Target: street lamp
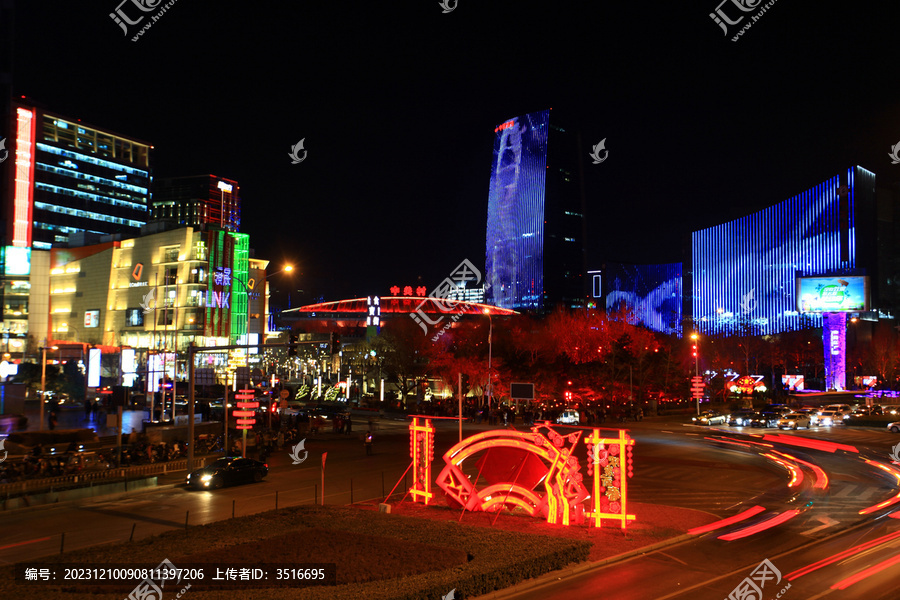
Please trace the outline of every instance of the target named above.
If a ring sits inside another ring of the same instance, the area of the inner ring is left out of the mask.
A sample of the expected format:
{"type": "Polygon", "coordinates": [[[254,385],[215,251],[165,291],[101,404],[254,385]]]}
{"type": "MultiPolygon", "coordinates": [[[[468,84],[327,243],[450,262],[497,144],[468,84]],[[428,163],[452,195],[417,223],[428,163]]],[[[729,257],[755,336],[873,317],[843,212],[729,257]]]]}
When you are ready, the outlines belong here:
{"type": "Polygon", "coordinates": [[[488,409],[491,409],[492,389],[492,316],[489,308],[483,309],[483,313],[489,317],[489,353],[488,376],[488,409]]]}
{"type": "Polygon", "coordinates": [[[42,356],[42,365],[41,388],[41,392],[39,400],[40,406],[40,420],[39,431],[43,430],[44,418],[44,403],[46,380],[46,350],[59,350],[58,346],[45,347],[41,346],[42,356]]]}

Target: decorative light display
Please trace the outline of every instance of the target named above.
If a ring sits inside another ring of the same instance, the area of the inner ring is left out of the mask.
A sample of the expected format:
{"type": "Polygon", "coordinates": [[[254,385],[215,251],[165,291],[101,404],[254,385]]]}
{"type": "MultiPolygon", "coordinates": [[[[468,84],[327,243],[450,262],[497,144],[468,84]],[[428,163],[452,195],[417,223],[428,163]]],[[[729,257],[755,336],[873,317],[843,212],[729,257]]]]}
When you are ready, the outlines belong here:
{"type": "MultiPolygon", "coordinates": [[[[547,522],[565,525],[584,523],[586,518],[599,528],[602,519],[619,519],[622,529],[635,517],[627,513],[627,478],[633,475],[632,447],[635,442],[621,429],[615,438],[604,438],[596,428],[586,437],[588,477],[593,477],[591,492],[586,487],[577,455],[582,430],[563,436],[547,425],[539,425],[526,432],[507,430],[488,431],[468,437],[448,450],[443,457],[445,465],[435,481],[445,494],[450,504],[474,511],[497,511],[503,508],[520,508],[532,516],[542,515],[547,522]],[[478,475],[473,479],[463,471],[464,461],[478,454],[478,475]],[[476,484],[482,475],[488,484],[479,489],[476,484]]],[[[414,486],[410,491],[415,501],[422,496],[426,501],[432,497],[421,478],[422,473],[429,482],[431,453],[433,449],[433,430],[428,419],[423,427],[414,420],[410,428],[413,464],[416,474],[414,486]]]]}
{"type": "Polygon", "coordinates": [[[649,329],[671,335],[681,336],[682,328],[682,263],[650,265],[641,265],[617,263],[608,263],[604,269],[602,282],[606,289],[600,289],[601,295],[605,295],[606,311],[609,316],[624,312],[629,323],[636,325],[643,325],[649,329]]]}
{"type": "Polygon", "coordinates": [[[237,408],[242,410],[233,410],[232,415],[237,418],[237,429],[245,430],[252,429],[256,421],[255,416],[255,410],[261,404],[257,401],[252,401],[255,397],[255,390],[251,389],[244,389],[234,396],[237,401],[237,408]]]}
{"type": "Polygon", "coordinates": [[[821,325],[821,316],[815,314],[801,315],[798,309],[796,277],[847,274],[858,268],[857,252],[872,252],[870,237],[874,240],[874,233],[856,222],[860,208],[874,202],[875,175],[857,166],[785,201],[742,218],[692,233],[692,318],[703,334],[728,333],[749,323],[756,334],[767,335],[821,325]]]}
{"type": "Polygon", "coordinates": [[[413,485],[409,492],[414,502],[421,500],[427,505],[433,497],[431,478],[431,465],[434,455],[434,428],[430,419],[422,419],[414,417],[410,426],[410,455],[412,459],[413,479],[413,485]]]}

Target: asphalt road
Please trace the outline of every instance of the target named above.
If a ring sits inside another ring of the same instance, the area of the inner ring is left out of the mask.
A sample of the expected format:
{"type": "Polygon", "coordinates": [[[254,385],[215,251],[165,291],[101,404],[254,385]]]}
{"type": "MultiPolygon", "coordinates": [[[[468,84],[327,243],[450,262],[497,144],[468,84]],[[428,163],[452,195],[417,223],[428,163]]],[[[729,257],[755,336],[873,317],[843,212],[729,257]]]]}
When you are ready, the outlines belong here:
{"type": "Polygon", "coordinates": [[[900,598],[900,519],[899,504],[861,516],[861,511],[899,493],[898,482],[860,460],[866,456],[889,464],[888,452],[900,437],[882,431],[840,427],[783,432],[768,430],[720,427],[702,428],[688,425],[645,422],[632,427],[632,434],[651,457],[644,469],[636,460],[632,499],[703,509],[725,518],[758,505],[768,509],[765,513],[683,543],[564,579],[545,576],[542,584],[502,597],[519,600],[564,598],[571,600],[602,598],[620,600],[726,600],[767,558],[775,570],[761,588],[762,596],[746,596],[755,600],[779,598],[806,600],[820,598],[880,600],[900,598]],[[820,475],[803,466],[804,481],[788,488],[789,472],[759,455],[774,449],[820,467],[828,479],[827,487],[815,487],[820,475]],[[855,447],[860,452],[812,450],[761,438],[765,435],[778,435],[817,440],[828,440],[855,447]],[[719,539],[763,518],[796,510],[798,514],[784,523],[740,539],[719,539]],[[741,478],[741,470],[768,463],[776,480],[766,484],[762,475],[751,469],[741,478]],[[739,446],[718,440],[771,443],[773,448],[739,446]],[[661,462],[671,465],[671,477],[659,472],[661,462]],[[713,462],[705,466],[691,462],[697,455],[713,462]],[[682,469],[693,471],[694,477],[678,476],[682,469]],[[714,490],[721,483],[728,489],[721,495],[714,490]],[[735,496],[748,491],[743,501],[732,502],[735,496]],[[663,448],[672,448],[672,454],[658,455],[663,448]],[[809,569],[821,560],[828,564],[809,569]],[[744,485],[733,482],[743,478],[744,485]]]}
{"type": "MultiPolygon", "coordinates": [[[[900,438],[882,431],[847,429],[782,432],[721,427],[701,428],[667,418],[626,423],[636,441],[633,479],[629,480],[631,500],[692,508],[725,518],[759,504],[768,512],[675,546],[561,580],[547,576],[541,584],[506,598],[604,598],[644,600],[725,598],[766,558],[781,572],[781,582],[767,581],[762,598],[774,598],[789,582],[791,586],[780,597],[806,599],[819,597],[880,599],[900,597],[900,567],[892,565],[840,591],[830,588],[848,577],[898,555],[899,538],[877,540],[900,529],[899,519],[884,516],[888,508],[863,516],[858,512],[898,493],[898,481],[873,475],[876,470],[860,460],[863,455],[889,463],[888,451],[900,438]],[[814,487],[819,476],[809,467],[803,466],[804,481],[789,488],[790,471],[759,454],[776,450],[821,468],[828,478],[827,488],[814,487]],[[860,454],[840,450],[832,453],[763,440],[763,434],[835,441],[856,447],[860,454]],[[753,522],[792,510],[800,512],[785,523],[745,538],[729,541],[718,539],[753,522]],[[838,555],[834,563],[788,580],[789,575],[819,560],[838,555]],[[837,554],[873,540],[874,544],[846,557],[837,554]],[[748,442],[771,443],[773,447],[755,446],[748,442]]],[[[269,458],[270,474],[263,482],[211,491],[189,491],[180,484],[183,474],[168,478],[176,487],[122,499],[0,515],[0,561],[5,563],[35,560],[59,552],[64,532],[65,551],[130,538],[139,539],[171,529],[221,520],[259,512],[279,506],[313,503],[315,493],[321,494],[322,454],[327,452],[324,499],[328,505],[350,503],[351,486],[354,501],[379,498],[401,480],[410,460],[406,422],[381,422],[376,437],[374,456],[366,456],[359,429],[350,437],[327,433],[306,439],[307,459],[292,466],[288,447],[269,458]]],[[[436,461],[457,439],[457,423],[437,420],[436,461]]],[[[486,428],[482,425],[465,424],[464,436],[486,428]]]]}

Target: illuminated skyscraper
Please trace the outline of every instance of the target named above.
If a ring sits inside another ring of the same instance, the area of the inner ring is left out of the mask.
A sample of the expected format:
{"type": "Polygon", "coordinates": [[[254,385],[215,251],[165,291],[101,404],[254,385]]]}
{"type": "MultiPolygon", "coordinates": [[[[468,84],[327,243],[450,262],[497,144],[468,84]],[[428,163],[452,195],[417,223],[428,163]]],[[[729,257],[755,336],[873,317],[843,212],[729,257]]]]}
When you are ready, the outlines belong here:
{"type": "Polygon", "coordinates": [[[77,119],[65,118],[45,110],[19,102],[13,102],[11,121],[3,130],[10,132],[7,147],[12,159],[13,179],[3,192],[7,245],[48,249],[55,243],[66,242],[69,235],[80,233],[138,235],[141,226],[147,222],[150,193],[150,144],[84,124],[77,119]]]}
{"type": "Polygon", "coordinates": [[[496,128],[489,194],[486,249],[486,302],[503,308],[543,311],[552,310],[555,306],[580,307],[585,304],[584,275],[584,216],[578,136],[551,121],[551,110],[545,110],[510,119],[496,128]]]}
{"type": "Polygon", "coordinates": [[[170,178],[160,178],[154,181],[151,214],[152,219],[170,219],[182,225],[206,229],[210,225],[218,226],[228,231],[236,232],[240,230],[241,210],[240,187],[236,181],[209,174],[204,175],[170,178]]]}

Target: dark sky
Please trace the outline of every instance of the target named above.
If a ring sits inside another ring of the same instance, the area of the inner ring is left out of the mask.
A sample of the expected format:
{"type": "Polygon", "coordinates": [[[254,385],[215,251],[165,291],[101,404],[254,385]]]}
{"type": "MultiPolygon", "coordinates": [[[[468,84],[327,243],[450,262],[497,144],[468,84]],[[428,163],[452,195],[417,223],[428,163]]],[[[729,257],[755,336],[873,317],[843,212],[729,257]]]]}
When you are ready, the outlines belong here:
{"type": "MultiPolygon", "coordinates": [[[[18,0],[14,89],[53,110],[154,144],[155,177],[213,173],[241,182],[244,226],[258,257],[299,265],[293,304],[385,293],[392,284],[436,286],[464,257],[483,267],[493,127],[514,116],[551,107],[582,131],[586,159],[591,145],[605,138],[610,157],[600,165],[586,164],[589,269],[604,261],[675,262],[683,235],[780,201],[856,164],[876,172],[880,186],[900,180],[900,165],[892,165],[887,153],[900,139],[900,89],[895,2],[820,3],[779,0],[736,42],[731,41],[749,15],[726,36],[710,17],[719,0],[677,2],[511,2],[463,0],[447,15],[436,0],[385,2],[210,2],[179,0],[135,43],[130,39],[149,19],[123,33],[109,16],[121,0],[66,1],[18,0]],[[293,166],[287,153],[304,137],[307,159],[293,166]]],[[[735,18],[740,14],[730,1],[722,8],[735,18]]],[[[122,8],[138,16],[130,1],[122,8]]]]}

